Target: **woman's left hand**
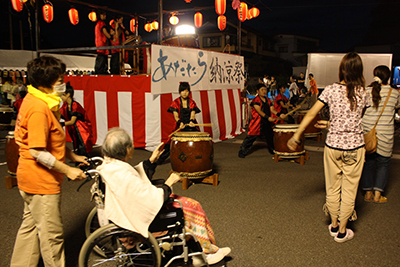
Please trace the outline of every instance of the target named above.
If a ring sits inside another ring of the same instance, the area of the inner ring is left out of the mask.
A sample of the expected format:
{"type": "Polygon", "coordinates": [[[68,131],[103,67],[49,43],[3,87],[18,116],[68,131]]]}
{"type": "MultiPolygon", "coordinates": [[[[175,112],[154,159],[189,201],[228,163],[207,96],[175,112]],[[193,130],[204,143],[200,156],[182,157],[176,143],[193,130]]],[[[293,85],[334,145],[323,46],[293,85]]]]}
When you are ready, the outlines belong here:
{"type": "Polygon", "coordinates": [[[162,141],[161,144],[157,146],[157,147],[153,152],[149,159],[150,162],[152,163],[156,162],[164,151],[163,146],[164,148],[164,144],[162,141]]]}

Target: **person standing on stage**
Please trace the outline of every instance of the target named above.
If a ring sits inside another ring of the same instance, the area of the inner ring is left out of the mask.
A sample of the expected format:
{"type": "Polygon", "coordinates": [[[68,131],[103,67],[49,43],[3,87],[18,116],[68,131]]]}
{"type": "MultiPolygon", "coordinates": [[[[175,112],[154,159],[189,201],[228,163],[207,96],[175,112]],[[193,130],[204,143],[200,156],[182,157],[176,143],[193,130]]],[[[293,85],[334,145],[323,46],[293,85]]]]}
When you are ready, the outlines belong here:
{"type": "Polygon", "coordinates": [[[287,144],[291,150],[295,150],[298,145],[301,144],[300,137],[306,128],[325,105],[329,105],[330,121],[318,121],[315,127],[322,128],[328,128],[324,151],[324,164],[326,195],[326,204],[324,204],[324,210],[326,215],[330,215],[331,223],[328,227],[329,232],[336,242],[341,243],[351,240],[354,236],[354,232],[350,229],[346,228],[348,220],[356,220],[357,218],[354,208],[358,187],[362,172],[365,158],[365,146],[361,121],[366,108],[370,105],[370,99],[369,95],[365,89],[365,81],[363,75],[363,64],[360,56],[354,52],[350,52],[343,57],[339,67],[339,82],[328,86],[322,92],[314,106],[309,110],[299,126],[296,132],[287,144]]]}
{"type": "MultiPolygon", "coordinates": [[[[109,39],[111,39],[111,34],[108,32],[105,21],[106,19],[106,12],[101,10],[96,13],[98,13],[98,17],[99,19],[95,27],[95,43],[96,47],[101,47],[110,45],[109,44],[109,39]]],[[[109,50],[97,50],[97,55],[95,63],[95,74],[108,74],[108,60],[109,50]]]]}
{"type": "MultiPolygon", "coordinates": [[[[189,97],[190,93],[190,84],[187,82],[180,82],[179,87],[179,91],[180,97],[174,100],[169,107],[168,112],[172,113],[174,117],[175,123],[174,127],[174,131],[179,129],[184,132],[195,131],[199,131],[199,128],[194,126],[197,122],[194,115],[201,112],[197,106],[194,100],[189,97]]],[[[170,153],[170,145],[168,142],[164,147],[164,151],[157,162],[159,165],[168,158],[170,153]]]]}
{"type": "MultiPolygon", "coordinates": [[[[122,15],[117,15],[114,19],[114,21],[111,26],[114,30],[114,36],[112,40],[111,41],[112,46],[122,46],[126,39],[126,36],[130,34],[129,33],[125,28],[123,25],[123,19],[122,15]]],[[[120,74],[120,63],[121,65],[119,53],[120,49],[112,49],[111,51],[110,72],[111,74],[118,75],[120,74]]]]}
{"type": "Polygon", "coordinates": [[[315,104],[317,100],[319,91],[318,90],[317,84],[312,73],[310,73],[309,76],[309,80],[310,86],[309,91],[311,94],[311,106],[315,104]]]}
{"type": "Polygon", "coordinates": [[[61,97],[63,104],[60,110],[62,118],[66,121],[62,123],[65,126],[66,130],[73,141],[74,151],[77,155],[88,156],[89,152],[91,152],[93,145],[92,125],[83,107],[79,103],[74,100],[74,90],[72,86],[71,87],[68,81],[66,88],[66,90],[61,97]]]}
{"type": "MultiPolygon", "coordinates": [[[[267,87],[263,84],[257,84],[257,96],[252,100],[251,104],[251,114],[252,118],[249,124],[249,129],[247,135],[242,144],[238,153],[239,158],[245,158],[254,142],[259,136],[264,136],[266,139],[268,145],[268,149],[271,154],[274,154],[273,133],[272,124],[277,118],[270,117],[275,111],[272,106],[271,100],[267,96],[267,87]]],[[[282,115],[282,119],[285,117],[282,115]]]]}

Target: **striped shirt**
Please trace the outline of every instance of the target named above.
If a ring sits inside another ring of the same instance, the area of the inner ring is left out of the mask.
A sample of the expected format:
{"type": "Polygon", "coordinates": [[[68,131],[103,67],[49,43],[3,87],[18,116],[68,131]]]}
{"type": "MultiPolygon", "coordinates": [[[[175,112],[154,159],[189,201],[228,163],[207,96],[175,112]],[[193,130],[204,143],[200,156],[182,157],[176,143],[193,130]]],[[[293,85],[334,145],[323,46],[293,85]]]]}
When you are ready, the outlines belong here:
{"type": "MultiPolygon", "coordinates": [[[[393,148],[394,136],[394,115],[396,107],[399,106],[400,98],[400,94],[398,90],[394,89],[393,88],[389,99],[383,113],[378,122],[376,129],[378,142],[377,143],[377,154],[386,157],[391,157],[393,148]]],[[[380,93],[381,99],[377,110],[372,104],[367,109],[363,117],[362,122],[364,133],[369,132],[373,127],[377,121],[387,97],[390,89],[390,85],[382,85],[380,93]]],[[[372,88],[367,88],[367,92],[371,95],[371,101],[372,99],[372,88]]]]}

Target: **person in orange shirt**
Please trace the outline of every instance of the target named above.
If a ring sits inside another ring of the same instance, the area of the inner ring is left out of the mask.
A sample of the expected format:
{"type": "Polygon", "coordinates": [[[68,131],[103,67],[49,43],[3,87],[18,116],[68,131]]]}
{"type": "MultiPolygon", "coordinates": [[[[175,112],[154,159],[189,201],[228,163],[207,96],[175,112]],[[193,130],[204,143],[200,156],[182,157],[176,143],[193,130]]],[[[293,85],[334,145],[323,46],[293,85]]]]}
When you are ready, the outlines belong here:
{"type": "Polygon", "coordinates": [[[19,159],[17,171],[17,178],[19,190],[24,202],[24,211],[22,223],[18,231],[11,260],[11,266],[37,266],[41,255],[45,266],[65,266],[63,227],[61,216],[61,185],[64,175],[73,180],[80,180],[86,177],[82,170],[65,164],[65,157],[76,162],[85,162],[85,157],[74,154],[65,144],[65,133],[59,121],[60,117],[59,107],[61,99],[56,93],[66,89],[63,79],[63,75],[65,71],[65,64],[58,59],[50,56],[43,56],[32,60],[28,64],[28,78],[31,85],[28,86],[28,93],[23,102],[18,113],[15,130],[15,140],[19,147],[19,159]]]}
{"type": "Polygon", "coordinates": [[[312,73],[310,73],[309,76],[309,80],[310,86],[309,91],[311,94],[311,106],[312,106],[316,103],[319,91],[318,90],[317,84],[312,73]]]}

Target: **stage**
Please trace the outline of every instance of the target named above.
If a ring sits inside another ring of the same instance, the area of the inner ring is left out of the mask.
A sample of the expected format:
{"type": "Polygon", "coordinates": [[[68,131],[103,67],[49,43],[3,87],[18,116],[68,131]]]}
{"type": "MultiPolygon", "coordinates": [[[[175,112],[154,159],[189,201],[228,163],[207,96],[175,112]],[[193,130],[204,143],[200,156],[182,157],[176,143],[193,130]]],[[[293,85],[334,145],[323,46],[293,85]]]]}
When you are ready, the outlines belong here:
{"type": "MultiPolygon", "coordinates": [[[[93,126],[93,133],[97,144],[101,145],[109,128],[120,127],[128,131],[133,138],[135,146],[152,150],[162,141],[166,141],[173,130],[174,123],[173,114],[166,112],[172,101],[179,96],[178,92],[178,86],[176,86],[176,93],[151,94],[151,75],[82,75],[78,76],[69,75],[65,77],[65,82],[70,82],[75,91],[75,100],[81,104],[87,112],[93,126]]],[[[192,91],[191,96],[202,112],[195,116],[199,124],[212,123],[213,127],[200,127],[201,131],[210,133],[215,142],[235,137],[242,132],[241,125],[241,110],[240,89],[223,89],[219,90],[210,90],[192,91]]]]}

